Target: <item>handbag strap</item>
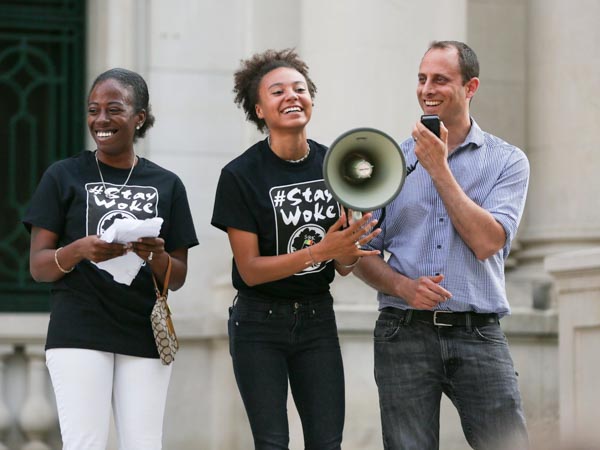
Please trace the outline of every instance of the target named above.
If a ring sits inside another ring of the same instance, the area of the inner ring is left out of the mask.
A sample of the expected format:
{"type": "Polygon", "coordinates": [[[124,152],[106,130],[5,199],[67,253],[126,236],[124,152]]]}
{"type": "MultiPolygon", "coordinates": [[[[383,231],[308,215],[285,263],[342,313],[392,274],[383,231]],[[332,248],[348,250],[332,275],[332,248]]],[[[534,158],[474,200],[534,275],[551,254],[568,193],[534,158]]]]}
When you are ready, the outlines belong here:
{"type": "MultiPolygon", "coordinates": [[[[163,285],[163,289],[162,296],[166,296],[168,292],[168,288],[171,272],[172,266],[172,262],[171,257],[167,252],[168,259],[168,263],[166,271],[163,285]]],[[[152,276],[157,296],[161,296],[161,293],[158,287],[158,285],[154,274],[152,271],[152,276]]]]}

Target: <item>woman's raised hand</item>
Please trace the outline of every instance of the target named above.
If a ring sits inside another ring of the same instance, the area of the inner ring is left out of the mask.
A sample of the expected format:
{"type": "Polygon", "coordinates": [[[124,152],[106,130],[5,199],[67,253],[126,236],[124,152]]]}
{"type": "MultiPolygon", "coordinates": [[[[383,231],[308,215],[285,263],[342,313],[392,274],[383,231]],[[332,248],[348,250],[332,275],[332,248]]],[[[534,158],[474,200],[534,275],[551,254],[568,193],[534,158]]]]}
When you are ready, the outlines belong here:
{"type": "Polygon", "coordinates": [[[372,213],[366,213],[358,220],[352,218],[352,210],[349,211],[349,219],[342,207],[342,212],[339,219],[331,226],[322,241],[313,247],[313,252],[319,254],[321,260],[337,259],[341,261],[356,260],[358,257],[376,255],[380,253],[378,250],[365,250],[361,247],[366,244],[380,233],[381,229],[373,229],[377,223],[377,220],[372,220],[372,213]]]}

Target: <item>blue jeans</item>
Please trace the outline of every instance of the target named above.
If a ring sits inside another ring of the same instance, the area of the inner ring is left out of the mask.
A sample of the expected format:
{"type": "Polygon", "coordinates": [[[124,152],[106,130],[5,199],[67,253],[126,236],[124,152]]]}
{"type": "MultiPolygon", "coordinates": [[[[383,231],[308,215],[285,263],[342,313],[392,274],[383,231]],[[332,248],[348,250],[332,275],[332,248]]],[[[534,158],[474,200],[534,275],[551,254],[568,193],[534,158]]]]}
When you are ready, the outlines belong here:
{"type": "Polygon", "coordinates": [[[439,448],[439,421],[441,396],[444,392],[457,408],[465,437],[472,448],[479,450],[523,450],[528,448],[528,439],[516,373],[505,337],[498,323],[477,327],[459,326],[441,327],[397,314],[381,311],[374,330],[375,377],[379,392],[384,448],[388,450],[434,450],[439,448]]]}
{"type": "Polygon", "coordinates": [[[302,423],[305,448],[309,450],[336,450],[341,448],[345,409],[344,374],[332,299],[329,295],[308,301],[271,301],[240,296],[231,309],[228,327],[231,353],[236,381],[248,416],[256,450],[273,450],[288,449],[289,435],[287,412],[288,382],[302,423]]]}

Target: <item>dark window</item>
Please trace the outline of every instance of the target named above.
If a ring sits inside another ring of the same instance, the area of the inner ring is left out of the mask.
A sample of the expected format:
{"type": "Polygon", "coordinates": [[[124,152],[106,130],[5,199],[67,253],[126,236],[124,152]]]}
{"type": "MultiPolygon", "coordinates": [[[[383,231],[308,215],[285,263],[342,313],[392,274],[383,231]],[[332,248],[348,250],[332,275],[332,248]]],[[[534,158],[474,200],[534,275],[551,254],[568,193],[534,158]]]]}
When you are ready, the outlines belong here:
{"type": "Polygon", "coordinates": [[[44,171],[52,162],[78,152],[83,148],[84,130],[84,92],[85,0],[1,0],[0,5],[0,193],[2,200],[0,208],[0,311],[48,311],[48,285],[35,283],[29,274],[29,235],[20,222],[31,196],[44,171]]]}

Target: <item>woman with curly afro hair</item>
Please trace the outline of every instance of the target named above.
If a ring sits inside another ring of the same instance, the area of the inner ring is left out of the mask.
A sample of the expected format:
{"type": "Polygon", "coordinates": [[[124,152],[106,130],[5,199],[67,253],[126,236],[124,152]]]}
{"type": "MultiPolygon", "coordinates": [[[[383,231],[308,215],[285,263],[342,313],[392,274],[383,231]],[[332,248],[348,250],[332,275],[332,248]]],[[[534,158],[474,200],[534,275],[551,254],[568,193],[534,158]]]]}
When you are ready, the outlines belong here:
{"type": "Polygon", "coordinates": [[[287,412],[288,382],[301,419],[306,449],[332,450],[341,448],[344,419],[344,374],[330,287],[336,271],[341,275],[349,274],[360,257],[377,253],[359,248],[378,234],[379,230],[371,231],[375,223],[369,213],[359,220],[348,222],[346,214],[325,186],[322,170],[326,147],[306,137],[306,127],[311,118],[316,87],[308,74],[308,65],[291,49],[265,51],[243,61],[234,76],[235,102],[266,137],[252,146],[222,169],[217,189],[212,220],[213,225],[227,232],[233,254],[232,281],[237,294],[230,312],[228,328],[234,373],[248,415],[256,449],[288,449],[289,435],[287,412]]]}

